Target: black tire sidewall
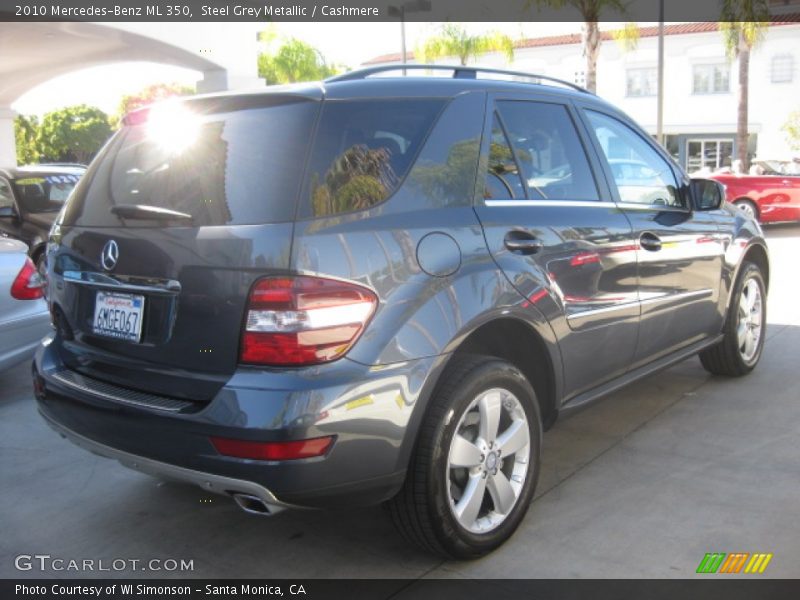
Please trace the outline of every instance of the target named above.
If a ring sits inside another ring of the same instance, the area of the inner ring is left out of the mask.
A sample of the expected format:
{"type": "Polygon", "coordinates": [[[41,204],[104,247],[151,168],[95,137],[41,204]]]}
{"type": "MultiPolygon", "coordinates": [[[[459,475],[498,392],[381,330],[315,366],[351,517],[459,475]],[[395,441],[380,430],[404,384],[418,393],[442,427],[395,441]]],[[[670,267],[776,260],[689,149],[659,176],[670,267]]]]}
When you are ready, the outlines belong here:
{"type": "Polygon", "coordinates": [[[498,359],[487,359],[486,363],[473,370],[459,383],[448,397],[435,399],[448,404],[444,419],[439,420],[433,434],[431,459],[427,467],[426,476],[429,482],[428,508],[437,537],[448,553],[458,558],[472,558],[486,554],[500,545],[512,535],[526,513],[534,492],[539,473],[542,431],[540,413],[535,393],[523,374],[511,364],[498,359]],[[450,509],[447,488],[449,481],[447,474],[447,463],[451,441],[462,416],[474,399],[484,391],[497,387],[507,389],[515,395],[525,411],[529,427],[531,453],[526,480],[517,502],[508,517],[493,531],[485,534],[474,534],[464,529],[456,520],[450,509]]]}

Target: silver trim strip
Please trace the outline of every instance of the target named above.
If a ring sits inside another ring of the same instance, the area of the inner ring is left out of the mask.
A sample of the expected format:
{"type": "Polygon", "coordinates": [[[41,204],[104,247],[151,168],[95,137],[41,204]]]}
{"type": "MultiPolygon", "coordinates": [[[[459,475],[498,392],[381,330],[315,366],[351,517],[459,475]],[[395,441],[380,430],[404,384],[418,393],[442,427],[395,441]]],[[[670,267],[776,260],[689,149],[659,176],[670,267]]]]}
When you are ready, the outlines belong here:
{"type": "Polygon", "coordinates": [[[689,208],[679,207],[630,203],[618,203],[600,200],[595,201],[573,200],[521,200],[492,199],[484,201],[484,205],[488,207],[572,207],[616,209],[667,212],[689,212],[689,208]]]}
{"type": "Polygon", "coordinates": [[[576,207],[599,208],[617,208],[617,205],[612,202],[604,201],[555,200],[506,200],[496,199],[494,200],[485,200],[484,203],[487,207],[525,207],[529,206],[534,207],[576,207]]]}
{"type": "Polygon", "coordinates": [[[639,301],[639,304],[643,306],[676,299],[683,300],[695,297],[699,298],[713,295],[713,290],[708,288],[703,289],[690,292],[685,292],[677,294],[672,294],[660,296],[639,301]]]}
{"type": "Polygon", "coordinates": [[[633,307],[636,307],[640,305],[640,301],[633,301],[621,304],[578,312],[567,315],[567,320],[570,321],[586,317],[594,316],[605,313],[623,310],[633,307]]]}
{"type": "Polygon", "coordinates": [[[129,284],[102,273],[83,271],[65,271],[62,276],[66,282],[93,287],[108,287],[115,288],[121,291],[142,292],[150,294],[175,295],[181,291],[181,286],[180,282],[173,280],[166,280],[163,284],[153,285],[145,285],[129,284]]]}
{"type": "Polygon", "coordinates": [[[667,294],[660,296],[643,300],[639,300],[622,304],[594,309],[573,313],[567,316],[568,322],[572,320],[625,309],[636,306],[644,306],[674,300],[685,300],[696,297],[706,297],[713,294],[713,290],[709,289],[696,290],[698,291],[685,292],[678,294],[667,294]]]}
{"type": "Polygon", "coordinates": [[[644,204],[624,202],[616,203],[617,207],[627,210],[657,211],[660,212],[677,212],[686,213],[691,211],[688,208],[684,207],[664,205],[644,204]]]}
{"type": "Polygon", "coordinates": [[[194,470],[143,457],[110,447],[85,437],[56,422],[50,417],[40,411],[46,423],[55,431],[74,444],[95,454],[118,461],[125,467],[154,476],[194,484],[209,492],[225,495],[244,494],[255,496],[271,508],[273,513],[288,508],[300,508],[282,502],[268,489],[254,482],[194,470]]]}

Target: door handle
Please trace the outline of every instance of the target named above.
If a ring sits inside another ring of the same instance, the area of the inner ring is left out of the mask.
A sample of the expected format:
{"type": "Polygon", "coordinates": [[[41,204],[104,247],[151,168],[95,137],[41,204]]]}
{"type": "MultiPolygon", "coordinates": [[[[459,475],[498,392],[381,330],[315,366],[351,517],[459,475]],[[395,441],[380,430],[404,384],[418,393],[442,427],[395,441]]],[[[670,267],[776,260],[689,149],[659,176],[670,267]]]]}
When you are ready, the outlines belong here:
{"type": "Polygon", "coordinates": [[[654,234],[649,232],[644,232],[646,233],[642,233],[639,239],[640,245],[644,250],[651,251],[659,251],[662,247],[662,242],[659,237],[654,234]]]}
{"type": "Polygon", "coordinates": [[[534,254],[540,251],[544,247],[543,242],[528,232],[515,230],[507,233],[504,239],[504,245],[509,251],[525,255],[534,254]]]}

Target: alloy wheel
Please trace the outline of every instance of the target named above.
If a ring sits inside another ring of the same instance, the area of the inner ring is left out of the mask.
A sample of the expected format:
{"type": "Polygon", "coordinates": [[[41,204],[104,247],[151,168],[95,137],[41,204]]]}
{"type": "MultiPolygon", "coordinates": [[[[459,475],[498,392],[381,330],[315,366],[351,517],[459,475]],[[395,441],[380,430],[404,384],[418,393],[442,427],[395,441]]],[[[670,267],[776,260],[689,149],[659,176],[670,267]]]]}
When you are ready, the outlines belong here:
{"type": "Polygon", "coordinates": [[[492,388],[477,396],[461,416],[450,445],[447,463],[448,497],[452,514],[461,526],[472,533],[487,533],[494,530],[505,520],[517,503],[528,475],[531,449],[528,419],[521,403],[513,393],[506,389],[492,388]]]}
{"type": "Polygon", "coordinates": [[[763,301],[760,287],[755,279],[750,278],[746,281],[743,287],[739,301],[738,313],[737,338],[740,355],[745,362],[752,361],[758,350],[763,324],[763,301]]]}

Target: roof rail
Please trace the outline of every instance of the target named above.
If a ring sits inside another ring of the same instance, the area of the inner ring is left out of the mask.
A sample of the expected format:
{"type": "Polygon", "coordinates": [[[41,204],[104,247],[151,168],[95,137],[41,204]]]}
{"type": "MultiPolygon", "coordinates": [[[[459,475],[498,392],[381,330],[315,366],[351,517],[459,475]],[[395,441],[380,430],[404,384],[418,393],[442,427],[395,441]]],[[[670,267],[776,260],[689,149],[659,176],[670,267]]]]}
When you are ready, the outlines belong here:
{"type": "Polygon", "coordinates": [[[365,68],[349,72],[326,79],[325,82],[336,82],[360,80],[365,79],[373,75],[389,71],[430,70],[440,70],[453,71],[453,79],[477,79],[478,73],[484,73],[515,76],[538,80],[536,84],[544,81],[556,83],[584,93],[593,94],[587,90],[573,83],[549,76],[516,71],[477,67],[456,65],[403,64],[392,64],[365,68]]]}

